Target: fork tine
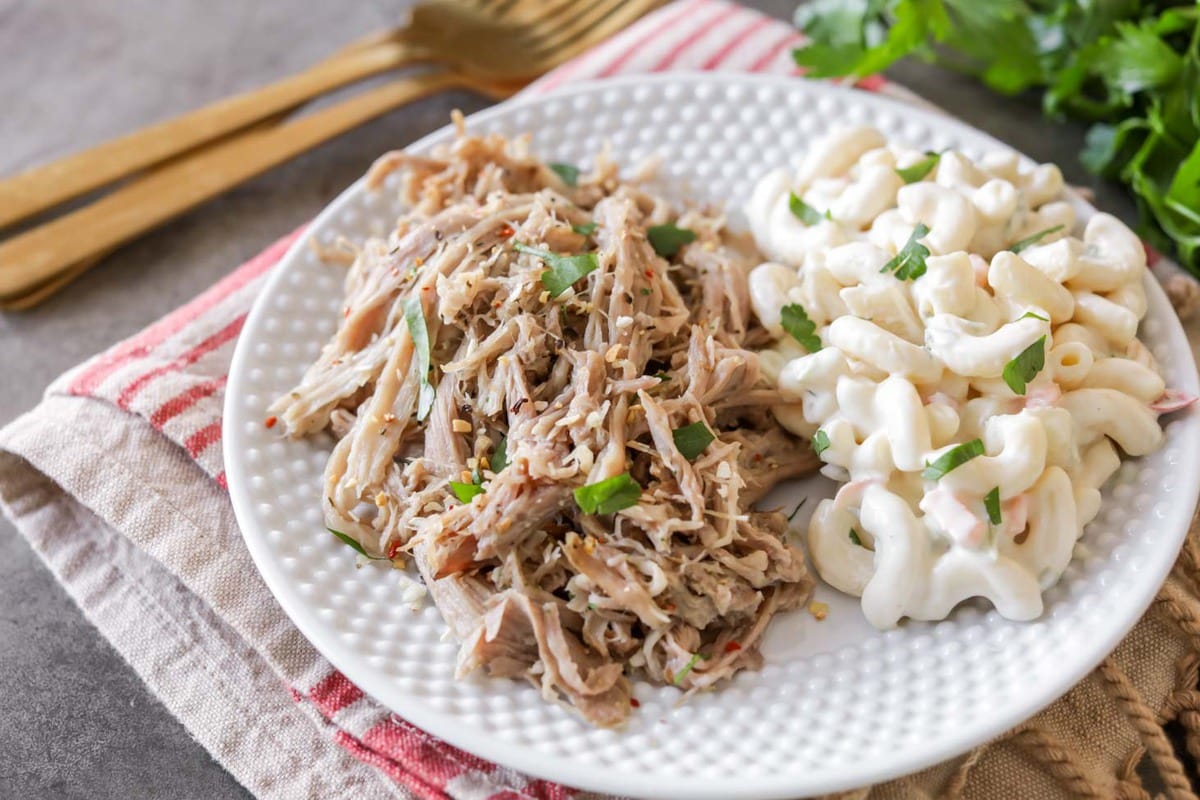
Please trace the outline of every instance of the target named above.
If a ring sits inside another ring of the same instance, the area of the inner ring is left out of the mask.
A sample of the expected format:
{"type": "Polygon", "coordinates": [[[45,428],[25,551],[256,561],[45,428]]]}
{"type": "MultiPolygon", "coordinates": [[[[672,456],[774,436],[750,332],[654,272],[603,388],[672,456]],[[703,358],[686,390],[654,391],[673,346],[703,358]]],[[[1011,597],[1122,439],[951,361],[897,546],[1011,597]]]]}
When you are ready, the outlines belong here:
{"type": "Polygon", "coordinates": [[[584,46],[597,43],[623,28],[654,8],[663,4],[663,0],[597,0],[582,8],[572,17],[566,20],[557,20],[558,24],[552,25],[550,20],[545,20],[531,32],[531,57],[535,60],[553,62],[562,61],[564,49],[571,55],[584,46]]]}

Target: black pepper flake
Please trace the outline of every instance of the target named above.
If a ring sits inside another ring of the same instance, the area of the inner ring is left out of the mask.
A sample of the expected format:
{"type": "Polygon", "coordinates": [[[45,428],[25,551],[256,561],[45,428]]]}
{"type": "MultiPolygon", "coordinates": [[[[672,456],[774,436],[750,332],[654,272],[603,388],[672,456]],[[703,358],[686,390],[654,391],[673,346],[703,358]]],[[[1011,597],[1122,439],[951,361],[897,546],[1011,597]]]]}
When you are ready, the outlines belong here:
{"type": "Polygon", "coordinates": [[[627,304],[633,305],[634,299],[632,294],[626,291],[623,296],[627,304]]]}
{"type": "Polygon", "coordinates": [[[511,407],[510,411],[514,414],[519,413],[519,412],[523,405],[527,402],[528,398],[522,397],[511,407]]]}
{"type": "Polygon", "coordinates": [[[441,231],[436,229],[435,230],[434,232],[435,240],[440,241],[442,240],[443,236],[441,231]]]}

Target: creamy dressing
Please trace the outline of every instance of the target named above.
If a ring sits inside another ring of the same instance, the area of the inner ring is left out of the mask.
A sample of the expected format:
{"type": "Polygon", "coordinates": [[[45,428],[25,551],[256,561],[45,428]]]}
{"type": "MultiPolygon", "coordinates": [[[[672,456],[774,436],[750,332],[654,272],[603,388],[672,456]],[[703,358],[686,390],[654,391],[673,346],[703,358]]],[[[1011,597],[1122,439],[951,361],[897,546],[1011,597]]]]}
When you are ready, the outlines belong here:
{"type": "Polygon", "coordinates": [[[771,259],[749,275],[754,312],[778,341],[762,354],[764,368],[790,403],[775,410],[780,422],[795,433],[814,438],[827,475],[845,483],[834,499],[822,500],[809,523],[809,550],[818,573],[835,588],[861,597],[864,614],[875,627],[892,628],[903,618],[939,620],[967,597],[986,597],[1006,618],[1026,620],[1042,614],[1042,594],[1067,568],[1077,539],[1100,507],[1100,488],[1120,466],[1116,444],[1129,456],[1148,454],[1162,443],[1158,414],[1181,409],[1193,400],[1168,391],[1135,330],[1146,309],[1142,280],[1146,255],[1137,237],[1116,218],[1097,213],[1076,239],[1074,210],[1062,199],[1063,177],[1053,164],[1022,169],[1009,153],[993,153],[976,162],[959,153],[943,152],[924,175],[905,183],[931,156],[887,143],[877,130],[854,127],[817,142],[797,170],[776,169],[759,180],[745,209],[759,248],[771,259]],[[823,348],[810,354],[785,331],[781,309],[796,304],[814,324],[823,348]],[[792,194],[823,216],[807,225],[789,207],[792,194]]]}

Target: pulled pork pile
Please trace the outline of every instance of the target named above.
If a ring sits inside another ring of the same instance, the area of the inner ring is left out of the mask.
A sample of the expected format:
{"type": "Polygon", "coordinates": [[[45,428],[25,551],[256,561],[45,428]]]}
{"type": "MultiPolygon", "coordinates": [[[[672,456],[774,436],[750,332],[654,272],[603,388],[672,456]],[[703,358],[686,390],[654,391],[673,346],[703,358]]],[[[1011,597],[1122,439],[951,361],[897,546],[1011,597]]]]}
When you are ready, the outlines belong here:
{"type": "Polygon", "coordinates": [[[387,238],[364,242],[346,277],[344,317],[335,336],[295,390],[279,399],[271,410],[294,436],[330,429],[338,439],[326,469],[325,514],[330,529],[356,540],[368,554],[403,564],[410,555],[461,646],[460,673],[484,666],[493,676],[529,676],[549,698],[566,699],[595,725],[616,726],[631,712],[630,678],[637,675],[690,690],[705,688],[761,662],[757,646],[772,615],[802,605],[811,588],[801,552],[786,541],[784,515],[750,508],[778,481],[812,471],[817,463],[807,444],[787,436],[767,410],[780,397],[763,380],[750,346],[767,340],[752,323],[744,273],[758,261],[753,248],[722,230],[723,219],[692,211],[676,219],[667,205],[617,177],[616,167],[603,158],[589,175],[532,158],[526,140],[466,136],[426,157],[394,152],[378,161],[368,178],[377,185],[395,171],[410,209],[387,238]]]}

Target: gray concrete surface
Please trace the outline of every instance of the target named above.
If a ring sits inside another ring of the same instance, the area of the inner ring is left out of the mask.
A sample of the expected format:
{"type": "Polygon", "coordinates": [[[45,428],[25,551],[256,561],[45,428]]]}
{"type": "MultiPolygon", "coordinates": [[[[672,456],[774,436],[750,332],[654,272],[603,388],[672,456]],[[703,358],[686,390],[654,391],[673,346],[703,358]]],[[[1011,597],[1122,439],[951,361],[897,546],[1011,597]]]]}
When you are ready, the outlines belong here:
{"type": "MultiPolygon", "coordinates": [[[[336,3],[307,0],[0,0],[0,176],[297,70],[353,38],[396,22],[408,0],[336,3]]],[[[0,520],[0,800],[140,798],[246,798],[249,794],[225,773],[145,689],[135,675],[81,615],[12,527],[0,520]]],[[[132,333],[194,295],[276,237],[314,214],[385,149],[402,145],[444,124],[450,109],[477,110],[485,101],[469,95],[444,95],[390,115],[237,190],[118,253],[51,303],[27,314],[0,316],[0,424],[33,406],[50,379],[92,353],[132,333]]],[[[1073,159],[1082,141],[1081,129],[1042,121],[1033,100],[998,100],[966,80],[914,65],[896,69],[895,76],[956,114],[1039,159],[1059,161],[1072,181],[1090,183],[1073,159]]],[[[1101,204],[1128,217],[1131,207],[1112,187],[1098,186],[1101,204]]],[[[748,3],[783,19],[789,17],[796,0],[760,0],[748,3]]]]}

